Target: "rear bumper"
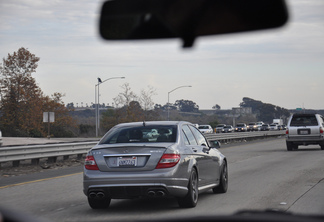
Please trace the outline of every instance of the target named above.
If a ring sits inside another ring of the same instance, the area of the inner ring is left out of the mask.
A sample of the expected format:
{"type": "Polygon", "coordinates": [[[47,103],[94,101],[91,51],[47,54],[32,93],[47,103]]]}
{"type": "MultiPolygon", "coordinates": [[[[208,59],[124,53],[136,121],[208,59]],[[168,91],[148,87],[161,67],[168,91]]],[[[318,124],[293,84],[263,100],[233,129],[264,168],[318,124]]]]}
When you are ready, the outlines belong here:
{"type": "Polygon", "coordinates": [[[322,136],[286,136],[286,141],[289,142],[296,144],[303,145],[320,144],[324,144],[324,136],[320,135],[322,136]]]}
{"type": "Polygon", "coordinates": [[[173,174],[169,172],[155,172],[154,174],[146,172],[141,172],[140,174],[132,173],[124,173],[126,174],[108,172],[94,171],[84,170],[83,190],[84,194],[88,196],[92,191],[99,192],[97,191],[103,192],[108,196],[114,199],[127,199],[139,197],[144,196],[152,196],[153,192],[157,194],[163,192],[163,196],[167,196],[184,197],[188,192],[188,179],[183,175],[185,177],[169,177],[173,174]]]}

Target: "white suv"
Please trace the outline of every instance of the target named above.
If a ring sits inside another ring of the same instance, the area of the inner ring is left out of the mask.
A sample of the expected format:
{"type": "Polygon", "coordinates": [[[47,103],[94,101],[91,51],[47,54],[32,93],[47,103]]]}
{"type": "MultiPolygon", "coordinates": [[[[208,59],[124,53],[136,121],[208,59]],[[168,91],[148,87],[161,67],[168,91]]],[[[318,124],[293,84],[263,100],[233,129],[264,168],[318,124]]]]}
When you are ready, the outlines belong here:
{"type": "Polygon", "coordinates": [[[320,145],[321,149],[324,150],[324,119],[322,115],[316,114],[293,114],[289,119],[287,128],[286,133],[286,140],[287,150],[289,151],[298,149],[298,145],[306,145],[316,144],[320,145]]]}
{"type": "Polygon", "coordinates": [[[199,125],[199,127],[198,128],[201,133],[213,133],[213,130],[211,126],[209,125],[199,125]]]}

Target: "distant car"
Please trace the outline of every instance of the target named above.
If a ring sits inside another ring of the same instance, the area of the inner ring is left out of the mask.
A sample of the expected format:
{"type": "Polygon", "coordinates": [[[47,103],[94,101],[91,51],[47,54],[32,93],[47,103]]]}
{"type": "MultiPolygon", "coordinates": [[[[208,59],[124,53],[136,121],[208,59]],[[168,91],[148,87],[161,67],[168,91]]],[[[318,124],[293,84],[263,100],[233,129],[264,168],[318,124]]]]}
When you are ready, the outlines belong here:
{"type": "Polygon", "coordinates": [[[94,209],[106,208],[110,206],[111,199],[130,199],[142,197],[173,197],[177,199],[180,207],[195,207],[198,201],[198,197],[199,193],[212,189],[213,193],[224,193],[227,191],[228,181],[227,161],[225,156],[213,146],[219,146],[218,141],[209,143],[200,131],[192,123],[181,121],[153,121],[151,122],[145,122],[123,123],[111,128],[101,140],[88,153],[85,160],[83,179],[83,192],[87,196],[90,207],[94,209]],[[143,137],[144,132],[153,130],[161,133],[157,138],[149,140],[143,137]]]}
{"type": "Polygon", "coordinates": [[[265,122],[259,121],[261,122],[256,122],[256,130],[259,131],[260,131],[262,126],[264,123],[265,122]]]}
{"type": "Polygon", "coordinates": [[[297,150],[299,145],[311,145],[313,144],[320,145],[321,149],[324,150],[324,116],[317,114],[293,114],[290,118],[288,122],[286,133],[286,139],[287,151],[297,150]]]}
{"type": "Polygon", "coordinates": [[[205,133],[213,133],[213,128],[209,125],[199,125],[198,128],[200,132],[205,133]]]}
{"type": "Polygon", "coordinates": [[[222,129],[222,133],[229,133],[234,132],[234,129],[232,125],[228,125],[224,126],[224,128],[222,129]]]}
{"type": "Polygon", "coordinates": [[[247,126],[247,131],[256,131],[257,130],[257,126],[255,122],[250,122],[247,126]]]}
{"type": "Polygon", "coordinates": [[[264,131],[269,131],[270,129],[270,125],[268,124],[262,124],[261,129],[259,130],[264,131]]]}
{"type": "Polygon", "coordinates": [[[270,124],[270,130],[279,130],[278,125],[279,124],[270,124]]]}
{"type": "Polygon", "coordinates": [[[235,128],[235,132],[246,132],[247,131],[247,127],[245,123],[238,123],[235,128]]]}
{"type": "Polygon", "coordinates": [[[220,124],[216,126],[216,133],[221,133],[223,129],[226,125],[224,124],[220,124]]]}

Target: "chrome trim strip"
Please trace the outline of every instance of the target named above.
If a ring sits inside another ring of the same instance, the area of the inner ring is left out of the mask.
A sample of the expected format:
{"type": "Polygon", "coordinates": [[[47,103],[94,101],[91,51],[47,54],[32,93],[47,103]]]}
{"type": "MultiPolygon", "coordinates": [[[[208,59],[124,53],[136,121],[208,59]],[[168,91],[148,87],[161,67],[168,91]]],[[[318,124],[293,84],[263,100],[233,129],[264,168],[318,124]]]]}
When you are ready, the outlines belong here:
{"type": "Polygon", "coordinates": [[[122,157],[137,156],[151,156],[151,154],[149,153],[144,154],[142,153],[136,153],[130,154],[132,153],[129,153],[125,154],[107,154],[102,156],[107,157],[122,157]]]}
{"type": "Polygon", "coordinates": [[[206,185],[207,186],[198,187],[198,189],[199,191],[207,189],[210,189],[218,185],[215,183],[214,184],[206,185]]]}

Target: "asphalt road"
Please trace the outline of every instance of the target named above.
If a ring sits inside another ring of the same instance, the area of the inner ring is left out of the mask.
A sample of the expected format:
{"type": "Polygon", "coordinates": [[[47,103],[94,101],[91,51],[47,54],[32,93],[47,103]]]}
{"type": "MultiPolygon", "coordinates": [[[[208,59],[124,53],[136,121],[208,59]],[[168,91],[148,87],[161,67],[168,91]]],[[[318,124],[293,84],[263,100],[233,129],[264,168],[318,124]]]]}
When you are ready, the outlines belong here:
{"type": "Polygon", "coordinates": [[[191,217],[213,215],[228,215],[244,209],[257,210],[273,209],[305,214],[319,214],[324,215],[324,152],[317,146],[300,147],[298,151],[286,152],[285,140],[281,138],[254,142],[224,147],[219,150],[228,157],[229,177],[229,188],[227,194],[214,194],[210,192],[200,195],[198,204],[195,208],[187,209],[178,208],[177,202],[173,199],[147,199],[125,200],[112,200],[110,208],[103,210],[93,210],[89,207],[85,196],[82,192],[82,176],[81,167],[76,167],[72,169],[60,172],[29,175],[8,183],[9,178],[0,178],[7,181],[0,186],[0,205],[52,221],[124,221],[144,220],[151,221],[157,219],[191,217]]]}

